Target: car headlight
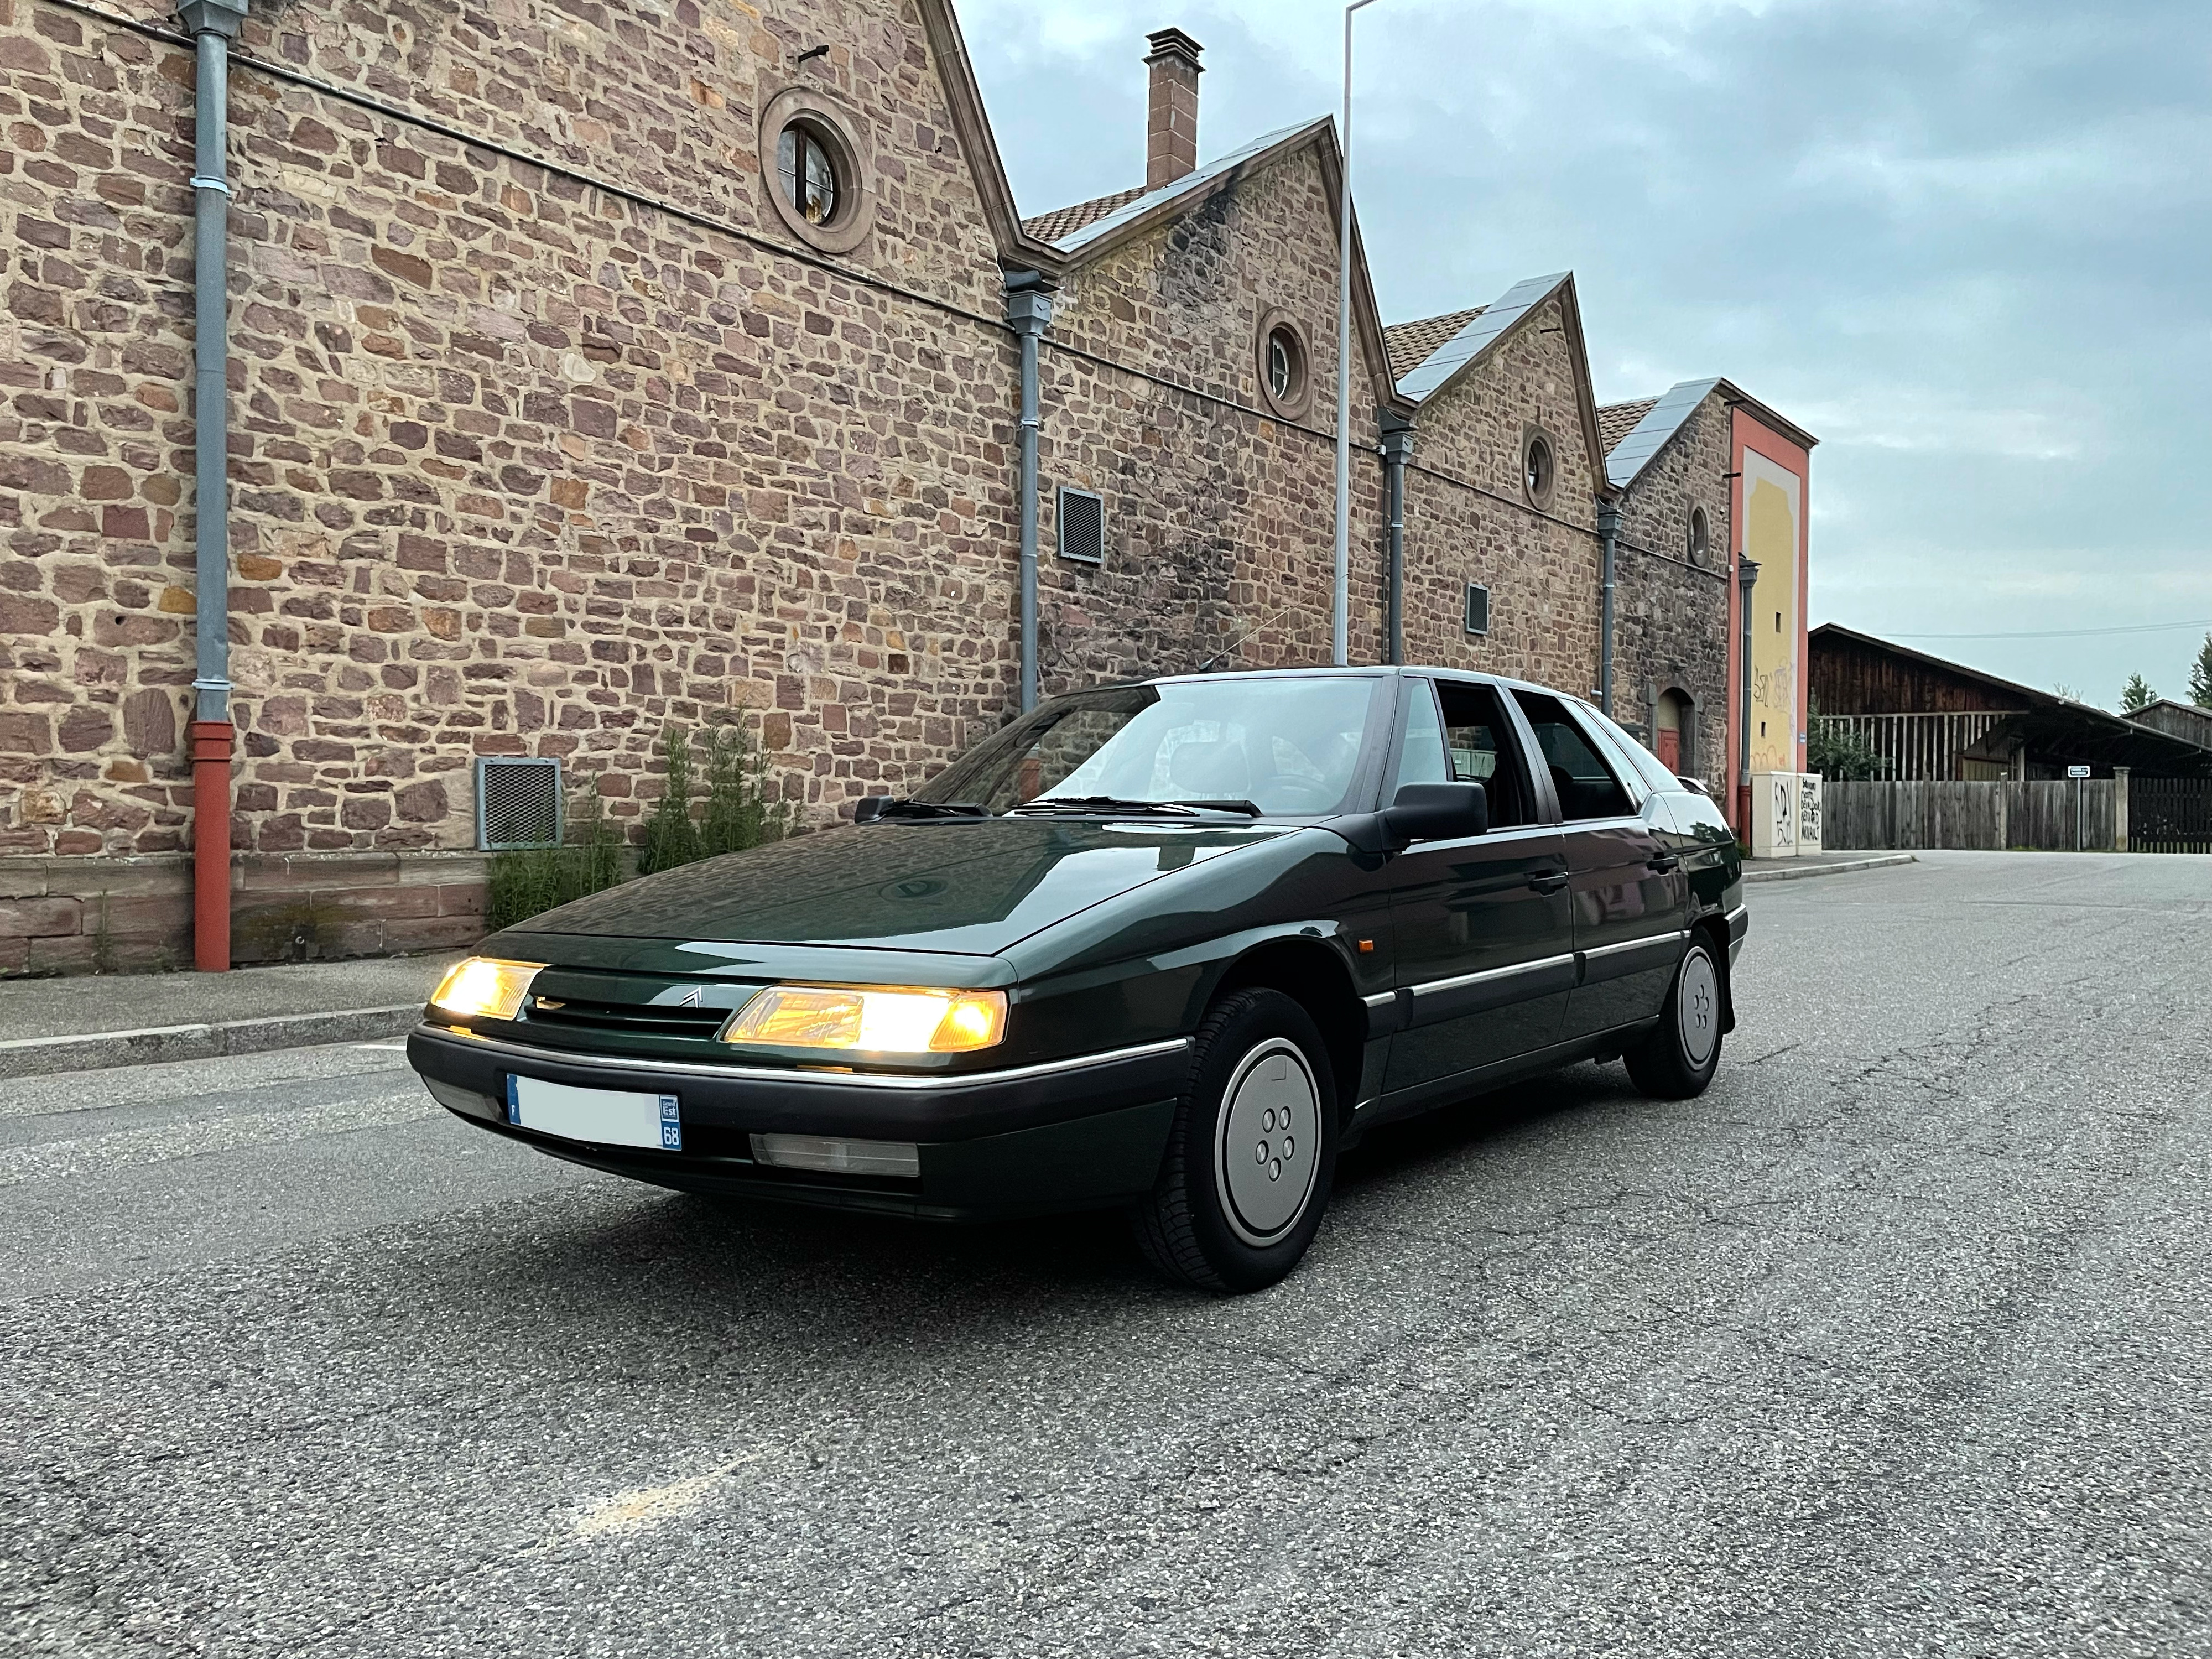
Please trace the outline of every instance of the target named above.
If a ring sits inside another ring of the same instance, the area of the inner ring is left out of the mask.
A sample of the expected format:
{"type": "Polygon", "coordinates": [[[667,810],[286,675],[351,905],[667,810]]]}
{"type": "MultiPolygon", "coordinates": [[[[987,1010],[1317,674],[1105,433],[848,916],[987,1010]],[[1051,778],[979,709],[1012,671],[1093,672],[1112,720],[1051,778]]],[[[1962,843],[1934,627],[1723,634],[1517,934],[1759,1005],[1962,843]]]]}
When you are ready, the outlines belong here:
{"type": "Polygon", "coordinates": [[[978,1050],[997,1044],[1004,1036],[1008,1002],[1005,992],[772,986],[753,995],[723,1033],[722,1041],[735,1044],[915,1054],[978,1050]]]}
{"type": "Polygon", "coordinates": [[[432,1006],[448,1013],[510,1020],[516,1017],[536,975],[549,964],[471,957],[455,965],[445,976],[430,1000],[432,1006]]]}

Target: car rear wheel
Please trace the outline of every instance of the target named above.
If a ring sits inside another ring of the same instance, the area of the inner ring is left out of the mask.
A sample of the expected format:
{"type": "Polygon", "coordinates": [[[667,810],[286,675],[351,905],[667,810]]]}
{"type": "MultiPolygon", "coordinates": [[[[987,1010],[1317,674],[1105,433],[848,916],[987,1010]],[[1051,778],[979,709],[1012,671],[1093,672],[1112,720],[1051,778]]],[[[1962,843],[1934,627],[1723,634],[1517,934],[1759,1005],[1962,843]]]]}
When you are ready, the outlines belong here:
{"type": "Polygon", "coordinates": [[[1722,969],[1710,939],[1695,934],[1680,964],[1657,1027],[1625,1055],[1631,1078],[1644,1093],[1662,1098],[1690,1098],[1704,1092],[1717,1071],[1722,1048],[1722,969]]]}
{"type": "Polygon", "coordinates": [[[1324,1043],[1310,1015],[1293,1000],[1271,989],[1236,992],[1214,1006],[1200,1029],[1161,1173],[1152,1197],[1132,1213],[1136,1237],[1145,1255],[1166,1277],[1201,1288],[1236,1292],[1256,1290],[1281,1279],[1302,1259],[1318,1226],[1332,1187],[1336,1143],[1336,1096],[1324,1043]]]}

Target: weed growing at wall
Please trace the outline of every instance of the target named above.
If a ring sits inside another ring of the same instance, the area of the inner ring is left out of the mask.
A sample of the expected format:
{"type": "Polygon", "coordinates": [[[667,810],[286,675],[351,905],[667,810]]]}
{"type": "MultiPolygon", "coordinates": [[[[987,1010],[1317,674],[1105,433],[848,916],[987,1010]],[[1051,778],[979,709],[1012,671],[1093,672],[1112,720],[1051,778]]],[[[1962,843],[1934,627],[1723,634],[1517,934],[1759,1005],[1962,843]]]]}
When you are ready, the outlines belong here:
{"type": "Polygon", "coordinates": [[[510,927],[568,902],[615,885],[627,877],[633,860],[617,827],[605,817],[595,779],[585,779],[576,806],[568,813],[566,841],[560,846],[498,853],[489,860],[486,894],[486,925],[490,932],[510,927]]]}
{"type": "Polygon", "coordinates": [[[695,744],[682,727],[666,727],[660,739],[665,787],[654,812],[646,825],[639,868],[647,873],[779,840],[789,830],[786,804],[768,799],[764,792],[766,769],[763,757],[740,726],[709,727],[695,744]]]}

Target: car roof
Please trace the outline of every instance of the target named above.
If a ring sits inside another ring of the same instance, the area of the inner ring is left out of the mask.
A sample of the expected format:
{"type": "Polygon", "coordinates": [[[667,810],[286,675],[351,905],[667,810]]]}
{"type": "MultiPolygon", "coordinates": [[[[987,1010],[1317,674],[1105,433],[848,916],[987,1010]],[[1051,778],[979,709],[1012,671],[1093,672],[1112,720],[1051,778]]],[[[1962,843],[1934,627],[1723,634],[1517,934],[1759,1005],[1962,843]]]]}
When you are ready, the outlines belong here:
{"type": "Polygon", "coordinates": [[[1443,676],[1462,680],[1572,697],[1577,695],[1534,683],[1492,673],[1438,665],[1409,664],[1230,670],[1154,677],[1120,684],[1154,685],[1194,683],[1199,681],[1257,678],[1385,678],[1410,673],[1443,676]]]}

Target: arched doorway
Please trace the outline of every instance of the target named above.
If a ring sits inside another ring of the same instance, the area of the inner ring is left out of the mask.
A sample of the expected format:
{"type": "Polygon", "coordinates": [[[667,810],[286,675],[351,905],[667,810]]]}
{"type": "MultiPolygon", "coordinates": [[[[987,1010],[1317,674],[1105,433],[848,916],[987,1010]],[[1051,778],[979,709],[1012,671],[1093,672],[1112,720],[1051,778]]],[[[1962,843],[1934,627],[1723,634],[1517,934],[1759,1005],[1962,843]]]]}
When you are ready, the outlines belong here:
{"type": "Polygon", "coordinates": [[[1694,703],[1687,694],[1677,689],[1670,689],[1661,695],[1655,708],[1655,752],[1662,763],[1679,775],[1694,773],[1694,703]]]}

